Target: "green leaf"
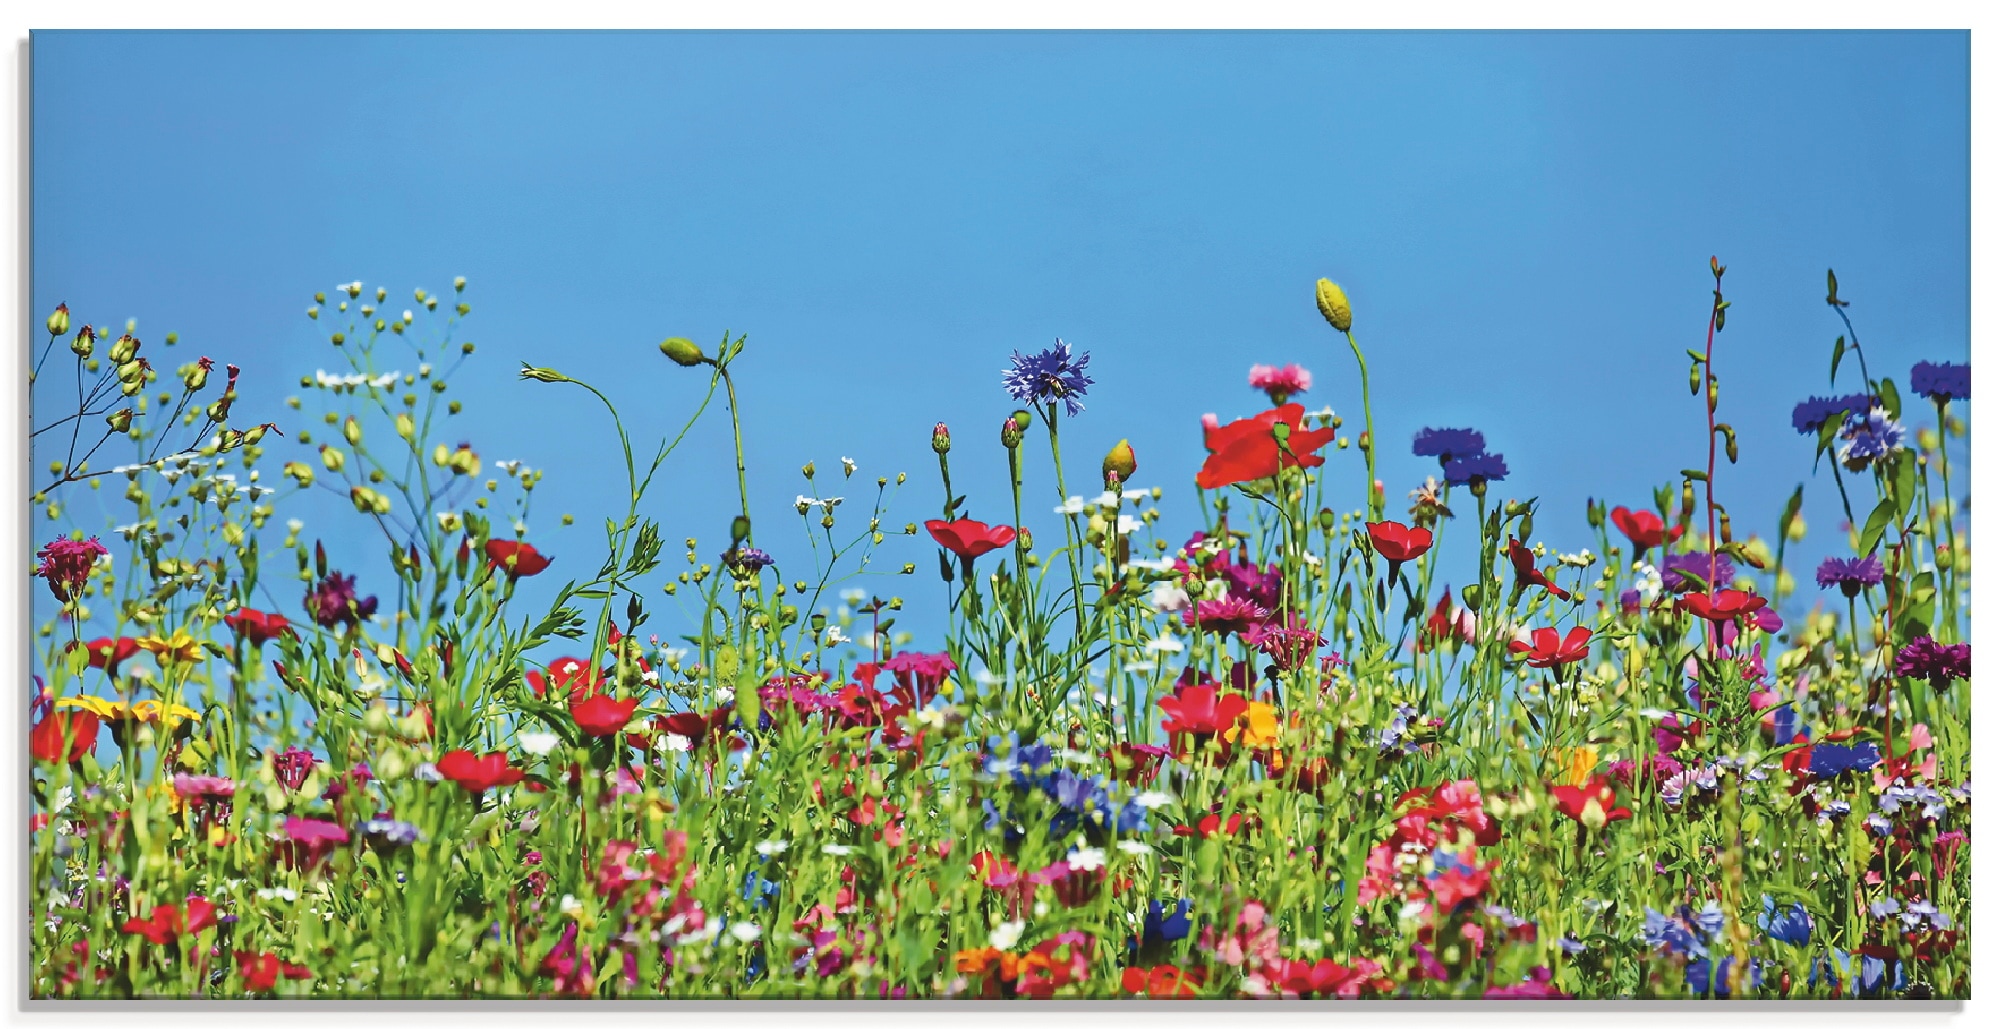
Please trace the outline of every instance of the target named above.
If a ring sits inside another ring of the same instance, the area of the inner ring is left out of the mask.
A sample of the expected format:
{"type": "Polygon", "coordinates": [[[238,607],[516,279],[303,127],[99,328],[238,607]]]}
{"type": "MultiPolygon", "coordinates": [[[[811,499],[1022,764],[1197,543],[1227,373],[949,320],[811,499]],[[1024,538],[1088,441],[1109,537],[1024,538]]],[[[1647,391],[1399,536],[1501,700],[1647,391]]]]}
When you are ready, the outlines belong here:
{"type": "Polygon", "coordinates": [[[1844,336],[1837,338],[1833,353],[1829,380],[1831,385],[1837,377],[1837,373],[1845,353],[1846,347],[1844,336]]]}
{"type": "Polygon", "coordinates": [[[1875,550],[1892,521],[1896,516],[1896,508],[1894,499],[1884,499],[1876,507],[1868,518],[1861,535],[1857,551],[1861,555],[1869,554],[1875,550]]]}
{"type": "Polygon", "coordinates": [[[1892,496],[1896,499],[1898,507],[1896,516],[1899,521],[1907,518],[1916,494],[1916,465],[1914,452],[1906,449],[1897,452],[1895,466],[1892,479],[1892,496]]]}
{"type": "Polygon", "coordinates": [[[1827,272],[1827,304],[1840,307],[1841,303],[1838,298],[1838,285],[1834,270],[1829,268],[1827,272]]]}
{"type": "Polygon", "coordinates": [[[1802,507],[1803,491],[1803,484],[1796,488],[1784,507],[1779,526],[1779,533],[1781,537],[1785,535],[1802,507]]]}
{"type": "Polygon", "coordinates": [[[1901,404],[1900,395],[1891,379],[1885,377],[1879,384],[1878,391],[1882,406],[1891,418],[1900,419],[1901,415],[1901,404]]]}
{"type": "Polygon", "coordinates": [[[1700,482],[1706,482],[1708,478],[1705,472],[1700,470],[1688,469],[1683,469],[1680,474],[1685,478],[1700,482]]]}

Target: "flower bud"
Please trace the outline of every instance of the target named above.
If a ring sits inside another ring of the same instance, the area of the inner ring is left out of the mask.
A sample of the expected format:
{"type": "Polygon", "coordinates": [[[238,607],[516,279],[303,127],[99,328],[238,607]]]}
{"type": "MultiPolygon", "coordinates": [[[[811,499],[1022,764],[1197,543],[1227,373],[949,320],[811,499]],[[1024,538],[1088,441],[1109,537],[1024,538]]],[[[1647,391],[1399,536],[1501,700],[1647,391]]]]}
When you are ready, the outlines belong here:
{"type": "Polygon", "coordinates": [[[128,333],[123,335],[111,345],[107,355],[114,365],[123,365],[135,358],[141,342],[128,333]]]}
{"type": "Polygon", "coordinates": [[[329,472],[339,473],[343,469],[345,461],[345,452],[324,443],[320,448],[321,461],[329,472]]]}
{"type": "Polygon", "coordinates": [[[1105,456],[1102,463],[1102,472],[1108,486],[1115,474],[1118,482],[1129,482],[1137,467],[1136,455],[1128,440],[1122,438],[1105,456]]]}
{"type": "Polygon", "coordinates": [[[803,476],[810,481],[815,477],[816,471],[816,465],[809,460],[801,469],[803,476]]]}
{"type": "Polygon", "coordinates": [[[286,462],[282,469],[282,474],[294,479],[302,487],[308,487],[314,482],[315,474],[310,466],[302,462],[286,462]]]}
{"type": "Polygon", "coordinates": [[[694,367],[706,362],[707,358],[698,345],[686,338],[674,337],[663,341],[659,346],[662,353],[678,365],[685,367],[694,367]]]}
{"type": "Polygon", "coordinates": [[[1336,513],[1329,507],[1322,507],[1318,513],[1316,522],[1323,532],[1331,532],[1336,527],[1336,513]]]}
{"type": "Polygon", "coordinates": [[[1001,428],[1001,441],[1004,447],[1011,450],[1018,448],[1024,437],[1024,432],[1022,428],[1014,417],[1010,416],[1003,420],[1001,428]]]}
{"type": "Polygon", "coordinates": [[[551,368],[538,368],[524,364],[519,376],[525,379],[531,379],[542,382],[551,383],[556,383],[572,381],[566,376],[551,368]]]}
{"type": "MultiPolygon", "coordinates": [[[[1807,532],[1807,524],[1802,514],[1794,514],[1786,528],[1786,537],[1793,542],[1800,542],[1805,539],[1807,532]]],[[[1946,548],[1940,548],[1940,553],[1944,552],[1946,548]]]]}
{"type": "Polygon", "coordinates": [[[129,430],[134,412],[130,409],[120,409],[107,416],[106,422],[113,432],[125,432],[129,430]]]}
{"type": "Polygon", "coordinates": [[[46,323],[47,330],[52,337],[57,337],[68,333],[70,322],[69,311],[65,303],[59,303],[53,312],[48,317],[46,323]]]}
{"type": "Polygon", "coordinates": [[[384,735],[391,731],[392,718],[386,705],[378,701],[370,706],[363,715],[363,726],[366,731],[375,735],[384,735]]]}
{"type": "Polygon", "coordinates": [[[441,467],[446,466],[450,459],[450,452],[444,444],[440,443],[435,446],[431,456],[434,465],[441,467]]]}
{"type": "Polygon", "coordinates": [[[749,538],[751,531],[751,524],[749,518],[743,515],[737,515],[732,520],[730,530],[731,534],[732,546],[739,545],[749,538]]]}
{"type": "Polygon", "coordinates": [[[349,444],[358,446],[363,438],[361,424],[351,415],[345,418],[343,426],[343,435],[349,444]]]}
{"type": "Polygon", "coordinates": [[[932,446],[934,451],[940,455],[947,454],[951,447],[951,439],[947,425],[940,421],[935,424],[932,437],[932,446]]]}
{"type": "Polygon", "coordinates": [[[70,345],[70,349],[80,358],[89,360],[94,352],[95,334],[91,326],[86,324],[80,328],[70,345]]]}
{"type": "Polygon", "coordinates": [[[1316,299],[1318,307],[1323,316],[1334,329],[1344,333],[1350,331],[1352,324],[1352,314],[1348,300],[1340,286],[1327,279],[1323,278],[1318,280],[1316,288],[1316,299]]]}
{"type": "Polygon", "coordinates": [[[407,441],[414,439],[415,425],[413,417],[407,412],[397,413],[395,420],[395,424],[397,435],[407,441]]]}
{"type": "Polygon", "coordinates": [[[198,361],[181,367],[180,374],[186,391],[191,393],[200,391],[205,385],[212,363],[210,359],[205,357],[198,361]]]}

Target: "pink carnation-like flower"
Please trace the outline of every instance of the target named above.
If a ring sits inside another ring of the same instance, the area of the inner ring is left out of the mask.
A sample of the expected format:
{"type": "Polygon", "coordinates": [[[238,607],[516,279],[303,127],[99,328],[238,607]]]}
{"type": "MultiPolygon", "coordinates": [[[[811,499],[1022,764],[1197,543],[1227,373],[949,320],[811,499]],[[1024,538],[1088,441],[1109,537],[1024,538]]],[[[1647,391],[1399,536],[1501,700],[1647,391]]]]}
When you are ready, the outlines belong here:
{"type": "Polygon", "coordinates": [[[68,603],[81,593],[98,558],[108,555],[108,551],[95,536],[85,541],[62,538],[48,543],[37,555],[41,562],[37,574],[47,580],[51,591],[60,602],[68,603]]]}
{"type": "Polygon", "coordinates": [[[1295,364],[1289,364],[1279,367],[1257,364],[1250,369],[1249,383],[1252,388],[1263,390],[1270,395],[1274,405],[1282,405],[1293,395],[1306,392],[1310,389],[1312,377],[1309,371],[1295,364]]]}

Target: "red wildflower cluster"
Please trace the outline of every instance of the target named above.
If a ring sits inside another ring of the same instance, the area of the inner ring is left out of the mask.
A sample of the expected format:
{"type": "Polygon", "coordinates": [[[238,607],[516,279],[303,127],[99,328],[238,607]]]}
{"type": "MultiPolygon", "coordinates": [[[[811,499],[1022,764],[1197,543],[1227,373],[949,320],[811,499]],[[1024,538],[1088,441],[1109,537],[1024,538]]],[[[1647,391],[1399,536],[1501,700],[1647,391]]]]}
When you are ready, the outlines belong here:
{"type": "Polygon", "coordinates": [[[1318,467],[1326,459],[1315,452],[1333,440],[1337,430],[1327,427],[1308,431],[1301,428],[1305,410],[1299,403],[1288,403],[1254,416],[1224,425],[1205,427],[1204,442],[1210,454],[1196,477],[1199,488],[1212,489],[1274,477],[1286,467],[1318,467]]]}
{"type": "Polygon", "coordinates": [[[124,922],[122,928],[125,933],[141,936],[153,944],[164,946],[175,944],[185,937],[195,936],[217,924],[216,909],[213,903],[201,896],[190,896],[184,904],[157,904],[146,918],[131,917],[124,922]]]}

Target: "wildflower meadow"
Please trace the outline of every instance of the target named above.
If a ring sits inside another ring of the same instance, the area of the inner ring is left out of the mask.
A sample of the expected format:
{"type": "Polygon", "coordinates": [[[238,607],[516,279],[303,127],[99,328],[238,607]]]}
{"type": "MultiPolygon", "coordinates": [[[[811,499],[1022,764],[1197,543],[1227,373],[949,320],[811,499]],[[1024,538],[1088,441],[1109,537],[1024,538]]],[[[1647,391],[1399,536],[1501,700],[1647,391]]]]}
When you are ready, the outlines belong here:
{"type": "Polygon", "coordinates": [[[463,278],[443,295],[353,282],[311,297],[324,348],[276,423],[240,424],[237,368],[55,309],[34,349],[36,447],[34,575],[54,599],[36,630],[30,713],[30,991],[35,998],[1497,999],[1968,998],[1971,813],[1968,480],[1945,453],[1967,434],[1968,365],[1869,366],[1864,321],[1828,272],[1829,395],[1799,401],[1790,438],[1742,439],[1728,421],[1733,381],[1724,266],[1712,259],[1713,298],[1693,297],[1684,423],[1707,428],[1705,449],[1634,453],[1659,469],[1654,492],[1545,510],[1501,454],[1506,425],[1376,434],[1366,350],[1367,301],[1322,278],[1310,291],[1327,328],[1321,357],[1214,384],[1215,417],[1188,413],[1185,439],[1124,441],[1102,455],[1063,446],[1102,384],[1085,349],[1062,342],[979,356],[1017,410],[997,424],[964,424],[948,398],[912,398],[937,466],[881,479],[849,467],[754,468],[742,449],[743,335],[633,349],[633,382],[584,382],[549,364],[520,368],[589,446],[608,448],[630,501],[583,517],[560,549],[521,531],[544,475],[461,442],[470,293],[463,278]],[[1732,466],[1744,447],[1781,449],[1838,486],[1848,552],[1809,566],[1786,548],[1803,537],[1802,491],[1779,511],[1732,507],[1732,466]],[[680,434],[635,439],[627,420],[646,377],[692,377],[707,391],[675,424],[726,420],[736,441],[734,478],[693,482],[675,470],[680,434]],[[970,449],[1005,457],[1011,492],[964,496],[951,475],[970,449]],[[738,497],[739,514],[681,537],[673,496],[693,491],[738,497]],[[1196,481],[1138,487],[1149,448],[1204,449],[1196,481]],[[288,519],[285,501],[310,490],[346,497],[345,527],[288,519]],[[1438,465],[1421,483],[1378,480],[1377,452],[1405,447],[1438,465]],[[129,507],[115,525],[75,525],[65,501],[90,488],[129,507]],[[367,534],[384,563],[341,568],[320,543],[330,533],[367,534]],[[752,511],[750,477],[794,479],[796,515],[752,511]],[[1359,410],[1306,410],[1316,377],[1357,381],[1359,410]],[[935,562],[875,561],[891,535],[922,541],[935,562]],[[939,633],[898,633],[899,614],[934,605],[939,633]],[[561,584],[548,604],[516,597],[526,579],[561,584]],[[1055,503],[1060,534],[1019,528],[1055,503]]]}

